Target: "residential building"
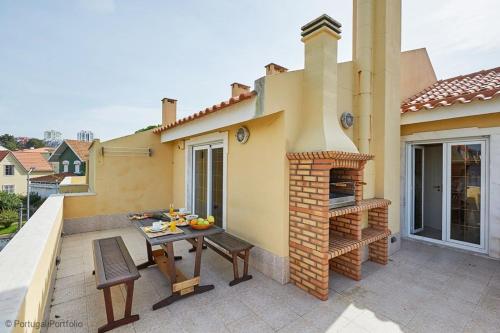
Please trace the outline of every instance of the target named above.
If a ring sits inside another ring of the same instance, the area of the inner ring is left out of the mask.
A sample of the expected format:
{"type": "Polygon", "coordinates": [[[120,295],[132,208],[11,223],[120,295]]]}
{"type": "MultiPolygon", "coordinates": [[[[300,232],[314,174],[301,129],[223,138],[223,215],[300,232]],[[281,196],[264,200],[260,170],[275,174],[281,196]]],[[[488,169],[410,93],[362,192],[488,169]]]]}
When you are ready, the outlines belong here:
{"type": "Polygon", "coordinates": [[[77,133],[77,140],[80,141],[90,142],[93,141],[94,137],[94,135],[92,131],[88,130],[82,130],[77,133]]]}
{"type": "MultiPolygon", "coordinates": [[[[55,148],[53,147],[47,147],[35,148],[31,147],[33,148],[21,150],[23,151],[36,152],[40,153],[47,161],[48,161],[50,157],[55,150],[55,148]]],[[[59,163],[51,162],[52,167],[54,171],[54,173],[58,173],[59,172],[58,167],[59,169],[59,163]]]]}
{"type": "Polygon", "coordinates": [[[46,130],[48,131],[44,131],[44,140],[46,144],[52,147],[55,147],[59,145],[62,141],[62,133],[58,131],[54,130],[46,130]]]}
{"type": "Polygon", "coordinates": [[[421,73],[429,73],[426,82],[432,81],[416,94],[405,99],[401,106],[401,196],[402,200],[401,221],[402,232],[405,236],[486,254],[500,259],[500,215],[498,211],[500,195],[497,189],[500,183],[500,161],[497,157],[500,150],[500,92],[500,67],[437,81],[433,75],[432,64],[428,62],[420,62],[418,67],[421,73]]]}
{"type": "Polygon", "coordinates": [[[33,177],[48,175],[53,173],[52,167],[44,157],[39,152],[19,151],[12,152],[10,151],[6,150],[4,151],[0,151],[0,190],[17,194],[26,195],[27,191],[27,174],[30,169],[34,168],[30,176],[33,177]]]}
{"type": "MultiPolygon", "coordinates": [[[[383,57],[402,60],[387,63],[382,67],[365,59],[356,52],[352,62],[337,63],[335,53],[337,40],[336,33],[321,28],[308,34],[307,25],[302,40],[305,45],[305,69],[292,71],[275,64],[266,65],[266,76],[255,81],[253,91],[246,85],[233,82],[229,99],[186,118],[176,119],[177,100],[168,98],[162,100],[163,125],[153,130],[105,142],[95,141],[90,150],[89,188],[96,196],[88,198],[85,216],[78,216],[74,223],[83,228],[86,223],[94,223],[91,216],[140,209],[157,209],[172,201],[178,207],[186,207],[200,215],[214,215],[220,226],[256,245],[254,266],[281,282],[288,281],[290,272],[293,281],[322,299],[328,290],[309,290],[290,266],[297,267],[299,259],[290,257],[290,252],[302,257],[306,237],[312,236],[301,228],[308,224],[297,212],[322,216],[321,204],[326,204],[316,189],[324,186],[318,179],[319,169],[312,175],[306,163],[325,163],[347,166],[357,171],[365,184],[359,190],[365,200],[374,198],[391,200],[387,215],[392,236],[385,246],[389,255],[398,250],[402,237],[436,240],[436,229],[440,232],[439,243],[500,258],[500,248],[497,241],[499,220],[488,207],[499,201],[494,190],[487,186],[498,168],[493,157],[488,161],[488,149],[495,151],[496,125],[499,120],[497,69],[440,81],[436,80],[433,68],[425,49],[397,52],[389,44],[390,34],[381,40],[367,42],[365,33],[355,35],[355,44],[380,43],[389,47],[383,57]],[[442,184],[436,179],[439,173],[426,171],[413,176],[403,167],[402,184],[387,180],[393,178],[395,168],[412,156],[422,156],[424,147],[428,152],[426,168],[442,169],[442,184]],[[409,187],[435,191],[445,196],[440,205],[435,194],[429,197],[433,205],[412,193],[409,198],[406,178],[422,182],[409,187]],[[141,199],[126,207],[113,198],[131,188],[140,188],[141,199]],[[392,84],[381,90],[376,89],[392,78],[376,76],[379,70],[397,74],[399,86],[392,84]],[[355,123],[342,128],[339,121],[345,112],[351,112],[355,123]],[[107,202],[107,211],[91,213],[98,201],[107,202]],[[460,172],[456,170],[454,155],[463,156],[460,172]],[[382,80],[365,86],[364,75],[382,80]],[[438,220],[428,216],[432,212],[433,216],[442,216],[440,229],[432,226],[438,220]],[[357,68],[368,68],[359,78],[357,68]],[[320,73],[328,73],[328,80],[321,80],[320,73]],[[125,174],[127,183],[114,177],[125,174]],[[417,208],[411,206],[415,201],[421,202],[417,208]],[[359,88],[368,93],[359,95],[359,88]],[[367,158],[362,165],[356,162],[367,158]]],[[[355,261],[368,258],[367,252],[357,252],[355,261]]],[[[368,223],[365,217],[356,215],[362,225],[368,223]]]]}
{"type": "Polygon", "coordinates": [[[30,183],[30,191],[38,194],[41,198],[46,198],[53,194],[64,193],[74,193],[87,192],[88,188],[86,182],[86,178],[87,177],[67,172],[69,173],[59,173],[43,176],[31,178],[30,183]]]}
{"type": "MultiPolygon", "coordinates": [[[[126,328],[139,331],[183,330],[182,324],[190,331],[329,331],[490,332],[498,330],[500,270],[496,259],[500,257],[499,174],[500,124],[499,87],[496,69],[438,82],[425,49],[401,52],[401,1],[356,0],[353,7],[353,61],[338,63],[337,48],[341,33],[341,24],[325,14],[303,26],[300,33],[304,48],[304,68],[291,70],[271,62],[265,66],[265,74],[251,86],[233,82],[228,99],[184,118],[177,118],[177,99],[162,99],[162,127],[103,142],[95,139],[88,149],[88,192],[50,197],[0,255],[0,270],[10,274],[0,275],[0,285],[8,296],[0,300],[0,321],[14,320],[36,322],[46,317],[83,320],[81,331],[94,331],[106,321],[102,296],[94,291],[91,240],[121,235],[135,264],[154,256],[159,267],[144,268],[133,304],[142,317],[126,328]],[[130,212],[165,211],[169,204],[187,209],[201,216],[213,215],[218,226],[252,244],[250,266],[256,277],[236,287],[228,287],[226,279],[232,271],[215,253],[195,258],[181,241],[154,251],[144,246],[144,237],[131,226],[130,212]],[[165,318],[166,312],[150,307],[161,298],[162,305],[179,300],[184,306],[170,308],[174,313],[185,307],[180,324],[165,318]],[[181,266],[194,263],[194,278],[188,280],[175,269],[175,254],[182,254],[181,266]],[[218,284],[204,296],[194,295],[200,288],[200,264],[206,279],[218,284]],[[435,238],[437,226],[428,219],[438,218],[441,209],[441,240],[435,238]],[[176,278],[189,285],[174,290],[176,278]],[[192,310],[211,309],[205,315],[192,310]],[[425,199],[429,191],[436,191],[430,200],[425,199]],[[466,251],[451,251],[456,244],[466,251]],[[163,274],[171,276],[171,281],[161,280],[163,274]],[[365,259],[372,263],[360,270],[365,259]],[[439,247],[427,245],[439,240],[439,247]]],[[[132,287],[106,289],[106,297],[130,314],[131,297],[125,301],[122,292],[132,287]]],[[[58,158],[69,148],[67,144],[52,155],[58,158]]],[[[107,319],[114,318],[108,305],[107,319]]]]}
{"type": "Polygon", "coordinates": [[[62,140],[62,133],[58,131],[54,130],[46,130],[48,131],[44,131],[44,141],[58,141],[62,140]]]}
{"type": "Polygon", "coordinates": [[[59,172],[64,173],[73,173],[79,175],[85,174],[86,167],[86,163],[88,159],[88,150],[91,144],[91,142],[80,141],[76,140],[64,140],[55,150],[49,159],[49,162],[58,164],[58,168],[59,172]]]}

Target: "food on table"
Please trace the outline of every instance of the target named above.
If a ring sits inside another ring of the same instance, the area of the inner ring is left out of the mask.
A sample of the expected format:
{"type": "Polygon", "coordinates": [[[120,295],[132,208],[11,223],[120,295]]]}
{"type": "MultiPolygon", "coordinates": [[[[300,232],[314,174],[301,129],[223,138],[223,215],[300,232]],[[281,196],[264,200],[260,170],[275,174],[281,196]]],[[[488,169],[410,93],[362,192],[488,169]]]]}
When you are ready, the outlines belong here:
{"type": "Polygon", "coordinates": [[[179,218],[179,220],[177,220],[177,226],[184,226],[189,225],[189,222],[184,218],[179,218]]]}
{"type": "Polygon", "coordinates": [[[170,224],[170,231],[174,232],[176,229],[176,222],[174,221],[173,220],[170,224]]]}
{"type": "Polygon", "coordinates": [[[208,219],[198,218],[199,219],[194,219],[189,222],[189,223],[193,228],[200,229],[205,229],[211,226],[214,223],[210,223],[208,219]]]}
{"type": "Polygon", "coordinates": [[[215,223],[215,219],[214,216],[208,216],[207,221],[208,219],[208,222],[212,224],[215,223]]]}
{"type": "Polygon", "coordinates": [[[140,220],[148,218],[153,217],[153,214],[149,213],[144,213],[142,214],[135,214],[129,217],[132,220],[140,220]]]}

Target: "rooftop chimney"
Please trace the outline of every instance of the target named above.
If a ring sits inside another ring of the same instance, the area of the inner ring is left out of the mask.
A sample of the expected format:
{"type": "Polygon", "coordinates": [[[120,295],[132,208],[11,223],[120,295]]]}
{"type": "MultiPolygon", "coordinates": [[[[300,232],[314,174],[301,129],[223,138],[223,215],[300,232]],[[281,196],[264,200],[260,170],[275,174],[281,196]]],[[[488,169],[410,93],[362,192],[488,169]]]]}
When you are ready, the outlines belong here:
{"type": "Polygon", "coordinates": [[[310,22],[302,27],[302,41],[305,46],[305,62],[303,88],[303,101],[300,131],[294,144],[294,151],[333,151],[358,152],[357,148],[344,132],[340,125],[338,113],[337,96],[337,48],[341,30],[341,24],[325,14],[310,22]]]}
{"type": "Polygon", "coordinates": [[[164,98],[162,100],[162,125],[167,125],[175,122],[176,120],[176,106],[177,100],[174,99],[164,98]]]}
{"type": "Polygon", "coordinates": [[[236,97],[240,95],[241,94],[250,92],[250,87],[246,85],[240,83],[236,83],[236,82],[231,84],[231,95],[232,97],[236,97]]]}
{"type": "Polygon", "coordinates": [[[265,66],[266,72],[266,76],[280,73],[286,72],[289,70],[286,68],[281,66],[274,63],[269,63],[269,64],[265,66]]]}

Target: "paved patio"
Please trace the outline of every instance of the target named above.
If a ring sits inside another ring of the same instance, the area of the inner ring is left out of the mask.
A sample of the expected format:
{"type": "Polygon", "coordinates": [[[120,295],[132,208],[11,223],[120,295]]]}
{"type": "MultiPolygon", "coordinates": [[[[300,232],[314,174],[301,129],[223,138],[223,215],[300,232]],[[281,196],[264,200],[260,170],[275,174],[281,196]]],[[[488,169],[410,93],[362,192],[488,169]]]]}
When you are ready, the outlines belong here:
{"type": "MultiPolygon", "coordinates": [[[[401,250],[392,256],[387,267],[368,262],[363,265],[363,281],[357,282],[332,273],[330,299],[325,302],[319,301],[290,284],[284,286],[251,269],[254,279],[230,288],[227,283],[232,279],[232,266],[211,250],[205,250],[202,259],[202,282],[216,285],[212,291],[183,300],[161,309],[152,312],[151,305],[169,294],[168,283],[154,266],[141,271],[142,277],[137,281],[134,295],[133,312],[140,314],[140,320],[112,331],[117,332],[335,332],[490,332],[500,331],[500,262],[465,253],[410,241],[403,241],[401,250]]],[[[121,235],[136,264],[146,260],[145,240],[133,227],[67,236],[63,238],[61,258],[50,315],[50,319],[83,321],[81,329],[66,329],[72,332],[95,332],[106,320],[102,293],[95,289],[91,243],[92,239],[121,235]]],[[[194,254],[187,253],[188,242],[178,242],[175,246],[176,253],[184,257],[177,265],[186,273],[192,273],[194,254]]],[[[116,316],[121,317],[123,313],[125,290],[117,286],[112,292],[116,316]]],[[[48,332],[60,332],[63,328],[50,328],[48,332]]]]}

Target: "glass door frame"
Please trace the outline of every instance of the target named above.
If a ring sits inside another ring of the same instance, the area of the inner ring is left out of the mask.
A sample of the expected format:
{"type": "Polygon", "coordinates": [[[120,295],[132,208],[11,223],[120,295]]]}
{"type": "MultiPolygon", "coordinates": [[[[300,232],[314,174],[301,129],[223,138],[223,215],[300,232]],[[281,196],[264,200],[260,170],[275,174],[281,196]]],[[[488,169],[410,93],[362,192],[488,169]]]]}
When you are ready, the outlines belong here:
{"type": "Polygon", "coordinates": [[[405,215],[405,236],[411,238],[477,252],[484,253],[488,253],[489,217],[489,145],[488,138],[482,137],[469,137],[471,138],[442,139],[415,141],[407,141],[405,149],[405,215]],[[476,145],[479,141],[482,145],[482,171],[484,171],[484,175],[481,180],[482,187],[481,190],[481,241],[479,246],[471,243],[456,241],[449,241],[450,207],[448,199],[450,186],[451,178],[448,170],[449,158],[447,153],[451,144],[460,144],[467,143],[476,145]],[[442,240],[438,240],[427,237],[412,234],[413,212],[413,178],[414,172],[413,147],[416,146],[437,143],[443,145],[443,164],[442,219],[443,223],[442,232],[442,240]]]}
{"type": "Polygon", "coordinates": [[[196,164],[195,155],[197,151],[206,150],[207,152],[207,166],[205,171],[207,179],[207,184],[206,209],[207,215],[210,215],[211,191],[210,192],[211,186],[211,176],[210,178],[211,172],[211,145],[199,145],[197,146],[193,146],[192,151],[192,164],[191,168],[192,186],[192,202],[190,210],[193,214],[195,213],[196,203],[196,195],[195,191],[196,187],[196,178],[195,174],[196,170],[196,164]]]}
{"type": "MultiPolygon", "coordinates": [[[[200,136],[183,141],[177,145],[177,149],[185,151],[184,181],[185,185],[185,206],[192,211],[194,207],[194,187],[195,183],[194,170],[194,152],[198,150],[210,148],[223,148],[223,197],[222,199],[223,203],[222,214],[223,218],[222,225],[225,230],[227,227],[227,166],[228,144],[228,132],[218,132],[200,136]]],[[[212,180],[207,170],[207,186],[209,189],[207,199],[207,211],[209,215],[211,211],[210,205],[212,193],[211,192],[211,184],[212,180]]],[[[207,168],[212,167],[211,162],[211,153],[209,149],[207,164],[207,168]]]]}
{"type": "Polygon", "coordinates": [[[488,175],[487,172],[488,155],[487,146],[487,141],[483,139],[484,140],[464,140],[449,142],[444,146],[445,150],[445,154],[443,160],[446,165],[447,174],[443,182],[444,187],[443,191],[446,195],[445,201],[446,213],[445,223],[446,225],[445,241],[451,243],[455,244],[460,247],[469,248],[476,248],[485,252],[486,248],[487,231],[486,214],[488,202],[488,197],[486,190],[487,184],[486,179],[488,175]],[[453,239],[451,237],[451,146],[456,145],[472,145],[475,144],[481,144],[481,188],[480,195],[481,199],[480,206],[480,244],[476,244],[453,239]]]}
{"type": "Polygon", "coordinates": [[[425,150],[423,146],[419,145],[412,145],[411,150],[412,148],[412,163],[411,184],[412,190],[410,199],[412,203],[411,206],[410,233],[418,232],[423,230],[425,221],[424,220],[424,194],[425,172],[425,158],[424,154],[425,150]],[[422,150],[422,168],[421,172],[422,178],[422,191],[421,195],[422,199],[422,211],[421,220],[422,218],[421,228],[415,229],[415,193],[414,189],[415,183],[415,170],[414,166],[415,156],[415,150],[422,150]]]}

